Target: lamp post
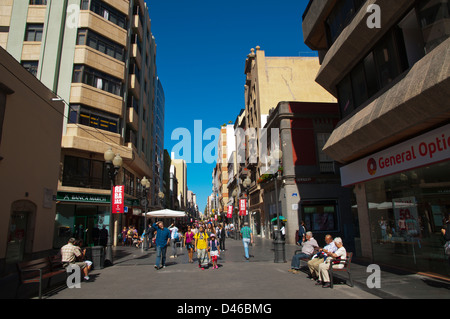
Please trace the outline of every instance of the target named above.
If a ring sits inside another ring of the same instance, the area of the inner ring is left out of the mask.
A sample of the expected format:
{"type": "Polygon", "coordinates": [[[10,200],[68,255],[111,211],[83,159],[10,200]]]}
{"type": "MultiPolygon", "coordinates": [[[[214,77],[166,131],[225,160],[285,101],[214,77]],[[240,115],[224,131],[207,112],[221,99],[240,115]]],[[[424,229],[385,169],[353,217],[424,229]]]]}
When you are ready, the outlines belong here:
{"type": "MultiPolygon", "coordinates": [[[[142,200],[140,204],[144,206],[144,231],[146,230],[147,222],[147,209],[148,203],[147,194],[148,190],[150,187],[150,181],[144,176],[142,180],[141,179],[141,184],[143,187],[143,193],[144,195],[142,200]]],[[[147,250],[148,244],[147,238],[148,238],[147,234],[144,235],[144,240],[142,244],[142,251],[147,250]]]]}
{"type": "Polygon", "coordinates": [[[113,194],[115,183],[115,179],[121,167],[122,167],[123,161],[119,154],[114,153],[110,147],[104,154],[104,156],[106,167],[111,184],[111,204],[109,224],[108,238],[106,250],[105,255],[105,264],[113,265],[112,248],[112,235],[114,226],[113,207],[112,203],[114,194],[113,194]]]}
{"type": "Polygon", "coordinates": [[[165,208],[164,199],[165,195],[161,190],[158,194],[158,195],[160,202],[162,208],[165,208]]]}
{"type": "MultiPolygon", "coordinates": [[[[280,226],[280,219],[278,203],[278,190],[277,181],[279,173],[277,166],[277,171],[273,175],[275,190],[275,203],[277,218],[277,231],[275,232],[274,245],[274,263],[286,263],[285,252],[285,242],[283,239],[280,226]]],[[[277,149],[273,153],[272,157],[278,163],[282,156],[282,151],[277,149]]]]}

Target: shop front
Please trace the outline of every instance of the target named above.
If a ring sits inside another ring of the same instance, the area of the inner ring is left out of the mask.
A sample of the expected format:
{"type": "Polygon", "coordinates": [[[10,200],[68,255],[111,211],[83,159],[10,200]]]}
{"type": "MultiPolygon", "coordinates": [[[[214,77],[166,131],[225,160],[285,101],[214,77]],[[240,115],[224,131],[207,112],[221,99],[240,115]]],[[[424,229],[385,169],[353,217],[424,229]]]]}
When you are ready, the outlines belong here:
{"type": "Polygon", "coordinates": [[[99,245],[100,239],[104,240],[105,230],[109,232],[110,210],[110,195],[80,193],[58,192],[57,197],[56,216],[55,221],[54,248],[59,248],[66,244],[68,239],[72,237],[83,240],[84,244],[88,246],[99,245]]]}
{"type": "Polygon", "coordinates": [[[377,263],[390,265],[418,272],[430,273],[450,277],[450,268],[443,247],[445,242],[441,233],[443,221],[450,213],[450,125],[446,125],[350,164],[341,169],[343,186],[353,186],[361,191],[355,191],[357,203],[354,207],[359,210],[360,232],[366,231],[370,236],[365,237],[370,243],[372,256],[367,256],[377,263]],[[369,216],[361,216],[362,211],[369,216]]]}

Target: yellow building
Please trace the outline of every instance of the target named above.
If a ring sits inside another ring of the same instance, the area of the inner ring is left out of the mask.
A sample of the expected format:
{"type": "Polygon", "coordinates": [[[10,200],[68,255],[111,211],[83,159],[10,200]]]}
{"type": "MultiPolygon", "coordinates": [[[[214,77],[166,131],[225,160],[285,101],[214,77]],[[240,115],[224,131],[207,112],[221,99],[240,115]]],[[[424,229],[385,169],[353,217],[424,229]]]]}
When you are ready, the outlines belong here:
{"type": "Polygon", "coordinates": [[[117,184],[125,184],[125,204],[128,208],[128,213],[115,220],[115,229],[132,224],[142,229],[140,214],[143,208],[140,204],[142,193],[141,179],[145,176],[151,180],[153,172],[153,139],[152,135],[156,79],[156,44],[152,35],[148,9],[144,0],[71,0],[21,1],[5,0],[0,3],[0,45],[48,87],[66,102],[63,123],[57,198],[58,202],[55,230],[55,247],[59,247],[71,236],[82,237],[88,245],[93,243],[92,229],[109,225],[110,211],[110,182],[105,165],[103,153],[110,148],[123,158],[124,165],[116,179],[117,184]]]}

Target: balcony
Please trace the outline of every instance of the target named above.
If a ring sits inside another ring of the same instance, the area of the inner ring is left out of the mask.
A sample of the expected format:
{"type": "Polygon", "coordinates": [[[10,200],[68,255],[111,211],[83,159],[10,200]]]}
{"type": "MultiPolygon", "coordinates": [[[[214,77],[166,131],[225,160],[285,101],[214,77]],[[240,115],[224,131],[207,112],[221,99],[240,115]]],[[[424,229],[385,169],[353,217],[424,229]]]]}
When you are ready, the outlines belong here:
{"type": "Polygon", "coordinates": [[[120,79],[124,79],[125,70],[125,66],[124,62],[122,62],[96,50],[88,46],[82,45],[77,45],[75,51],[74,60],[74,64],[84,64],[103,71],[103,72],[120,79]]]}
{"type": "Polygon", "coordinates": [[[127,119],[126,117],[127,124],[130,124],[132,128],[136,131],[138,130],[139,126],[139,116],[133,107],[128,107],[127,110],[127,119]]]}
{"type": "Polygon", "coordinates": [[[72,104],[82,104],[94,107],[94,108],[118,115],[122,118],[122,107],[123,101],[122,97],[93,87],[86,84],[80,83],[72,83],[71,87],[70,102],[72,104]]]}
{"type": "Polygon", "coordinates": [[[111,22],[104,19],[94,13],[90,11],[86,11],[82,10],[79,15],[79,28],[88,28],[116,42],[125,47],[127,44],[127,30],[120,27],[111,22]]]}
{"type": "Polygon", "coordinates": [[[140,85],[139,80],[135,74],[129,74],[129,78],[128,87],[131,92],[137,97],[140,97],[140,85]]]}

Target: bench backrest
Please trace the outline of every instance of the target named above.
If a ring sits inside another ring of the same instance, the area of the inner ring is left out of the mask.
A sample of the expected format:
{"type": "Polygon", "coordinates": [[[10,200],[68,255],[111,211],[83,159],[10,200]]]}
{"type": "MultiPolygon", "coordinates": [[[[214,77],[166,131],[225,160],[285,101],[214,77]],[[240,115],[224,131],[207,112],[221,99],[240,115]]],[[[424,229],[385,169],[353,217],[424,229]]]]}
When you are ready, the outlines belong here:
{"type": "Polygon", "coordinates": [[[48,257],[44,258],[42,258],[24,262],[18,263],[17,262],[17,267],[19,274],[21,281],[32,278],[39,276],[40,272],[39,273],[38,269],[42,269],[42,273],[44,274],[51,271],[51,265],[48,257]]]}

